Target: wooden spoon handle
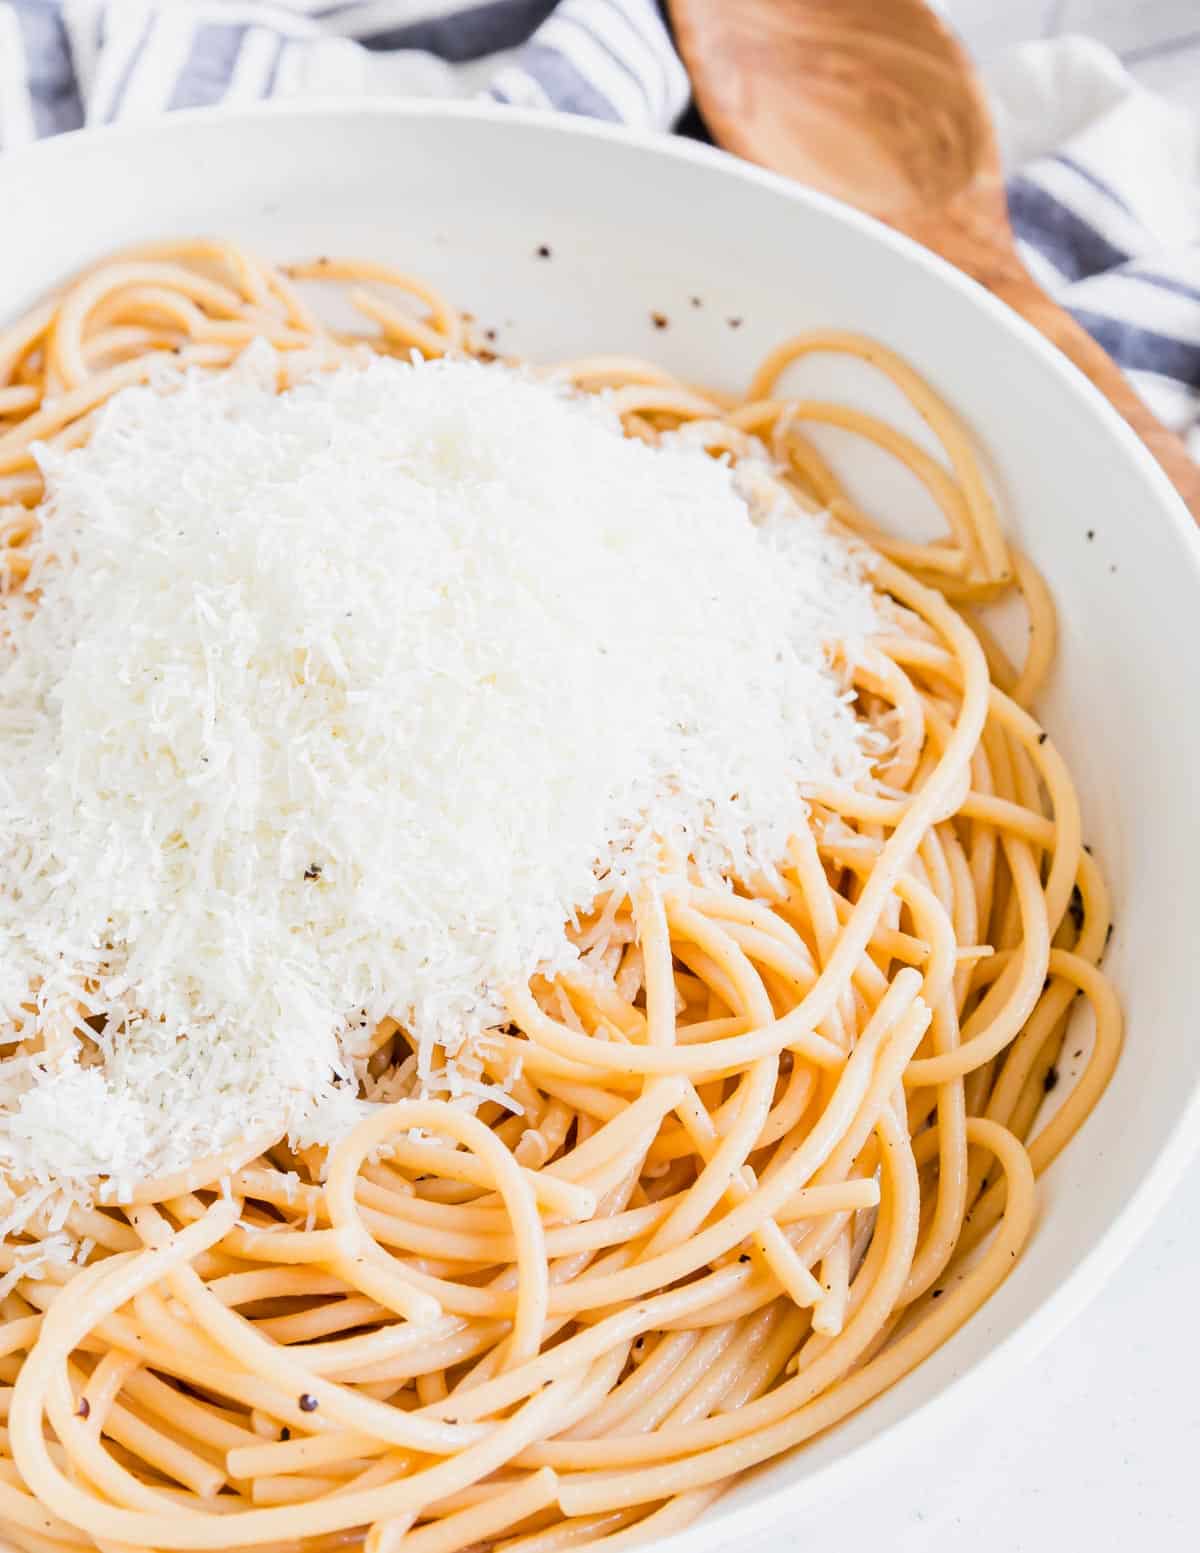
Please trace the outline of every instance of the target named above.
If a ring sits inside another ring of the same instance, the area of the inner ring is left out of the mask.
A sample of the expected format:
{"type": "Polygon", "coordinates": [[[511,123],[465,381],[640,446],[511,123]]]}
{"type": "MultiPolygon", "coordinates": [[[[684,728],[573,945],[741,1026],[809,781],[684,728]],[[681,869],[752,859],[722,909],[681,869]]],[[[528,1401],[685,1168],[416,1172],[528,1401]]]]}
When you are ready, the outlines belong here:
{"type": "Polygon", "coordinates": [[[1008,304],[1072,361],[1119,413],[1159,463],[1194,517],[1200,522],[1200,469],[1179,437],[1163,425],[1145,405],[1119,367],[1071,315],[1049,297],[1031,277],[1013,247],[999,191],[987,190],[985,199],[976,188],[970,201],[942,212],[937,221],[919,225],[905,223],[908,233],[967,273],[1008,304]]]}
{"type": "Polygon", "coordinates": [[[1118,366],[1075,319],[1046,295],[1031,279],[1024,286],[1010,293],[1002,286],[995,291],[1074,363],[1114,407],[1158,461],[1196,520],[1200,521],[1200,469],[1179,437],[1163,425],[1144,403],[1118,366]]]}
{"type": "Polygon", "coordinates": [[[1110,358],[1077,323],[1038,287],[1020,261],[1008,219],[1001,164],[980,82],[959,42],[924,0],[668,0],[675,31],[705,122],[720,145],[841,198],[912,236],[1001,297],[1064,353],[1113,405],[1156,458],[1191,511],[1200,522],[1200,472],[1178,437],[1157,421],[1110,358]]]}

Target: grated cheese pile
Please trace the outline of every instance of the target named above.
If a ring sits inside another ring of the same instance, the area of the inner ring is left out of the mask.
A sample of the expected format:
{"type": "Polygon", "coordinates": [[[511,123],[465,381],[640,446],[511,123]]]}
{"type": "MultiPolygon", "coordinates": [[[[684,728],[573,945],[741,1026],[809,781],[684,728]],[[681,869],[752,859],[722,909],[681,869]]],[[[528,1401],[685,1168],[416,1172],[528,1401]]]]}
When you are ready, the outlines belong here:
{"type": "Polygon", "coordinates": [[[105,1175],[115,1195],[269,1125],[303,1143],[329,1140],[356,1118],[364,1037],[392,1013],[416,1035],[427,1082],[433,1057],[502,1018],[503,984],[571,959],[564,923],[606,887],[654,866],[660,836],[722,873],[770,867],[801,815],[804,782],[858,779],[869,759],[826,644],[859,639],[873,627],[871,592],[846,550],[810,517],[749,508],[734,471],[684,443],[658,450],[622,436],[613,411],[502,367],[377,361],[319,376],[279,397],[271,351],[256,345],[232,373],[125,391],[103,411],[85,448],[42,455],[48,493],[30,591],[0,602],[0,1016],[10,1040],[41,1029],[46,1050],[0,1061],[0,1172],[85,1195],[105,1175]]]}

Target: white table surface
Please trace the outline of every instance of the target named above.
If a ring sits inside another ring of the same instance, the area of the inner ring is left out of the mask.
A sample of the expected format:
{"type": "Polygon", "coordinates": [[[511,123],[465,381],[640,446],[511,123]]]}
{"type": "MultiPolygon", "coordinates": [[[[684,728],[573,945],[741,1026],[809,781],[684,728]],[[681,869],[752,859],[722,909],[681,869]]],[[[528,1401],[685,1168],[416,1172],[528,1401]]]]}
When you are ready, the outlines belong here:
{"type": "MultiPolygon", "coordinates": [[[[943,1431],[937,1449],[882,1477],[874,1474],[862,1492],[786,1519],[758,1542],[753,1553],[786,1553],[819,1544],[846,1553],[1109,1553],[1200,1553],[1200,1163],[1196,1164],[1116,1278],[1032,1366],[1015,1372],[970,1419],[943,1431]]],[[[983,63],[1009,44],[1066,31],[1089,33],[1115,49],[1144,84],[1200,112],[1200,0],[941,0],[942,9],[983,63]]]]}

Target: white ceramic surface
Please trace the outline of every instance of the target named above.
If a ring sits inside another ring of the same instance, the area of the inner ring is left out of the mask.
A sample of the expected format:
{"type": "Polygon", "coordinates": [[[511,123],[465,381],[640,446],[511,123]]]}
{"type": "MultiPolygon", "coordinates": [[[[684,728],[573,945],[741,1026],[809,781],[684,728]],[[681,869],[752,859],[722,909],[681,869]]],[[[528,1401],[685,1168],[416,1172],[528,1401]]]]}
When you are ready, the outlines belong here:
{"type": "MultiPolygon", "coordinates": [[[[0,164],[0,317],[8,316],[83,263],[124,242],[160,235],[225,233],[279,256],[344,252],[388,258],[431,279],[499,332],[500,346],[544,359],[593,350],[649,353],[689,377],[739,386],[757,357],[784,334],[822,323],[865,330],[909,356],[962,410],[987,444],[1011,528],[1049,579],[1060,606],[1062,648],[1043,714],[1079,779],[1089,838],[1114,887],[1117,927],[1109,962],[1128,1014],[1128,1047],[1114,1083],[1086,1128],[1042,1183],[1042,1220],[1025,1258],[989,1305],[914,1375],[836,1430],[743,1483],[682,1539],[690,1553],[725,1545],[835,1492],[860,1491],[903,1459],[931,1466],[925,1450],[989,1385],[1040,1350],[1101,1285],[1173,1186],[1200,1130],[1200,1043],[1192,1026],[1200,985],[1192,924],[1200,913],[1200,835],[1191,791],[1200,756],[1193,669],[1200,605],[1200,541],[1170,487],[1125,427],[1074,371],[998,303],[905,240],[826,200],[689,143],[648,141],[588,124],[454,104],[267,111],[235,117],[181,114],[164,123],[50,142],[0,164]]],[[[894,413],[893,395],[842,363],[815,359],[797,380],[894,413]]],[[[902,521],[923,524],[912,490],[859,459],[854,478],[902,521]]]]}

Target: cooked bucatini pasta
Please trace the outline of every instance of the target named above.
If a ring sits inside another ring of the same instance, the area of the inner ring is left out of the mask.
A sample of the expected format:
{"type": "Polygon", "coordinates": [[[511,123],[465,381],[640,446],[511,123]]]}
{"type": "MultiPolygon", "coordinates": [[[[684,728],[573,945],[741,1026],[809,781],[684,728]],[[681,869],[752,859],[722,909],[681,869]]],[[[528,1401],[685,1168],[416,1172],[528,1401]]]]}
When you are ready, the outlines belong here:
{"type": "MultiPolygon", "coordinates": [[[[721,879],[663,838],[658,864],[627,887],[599,888],[567,930],[577,961],[495,990],[506,1011],[473,1043],[468,1087],[438,1099],[405,1009],[371,1022],[355,1073],[370,1104],[327,1145],[265,1128],[161,1178],[113,1182],[55,1201],[52,1181],[6,1181],[6,1199],[26,1203],[0,1248],[0,1532],[29,1553],[202,1549],[451,1553],[478,1546],[530,1553],[649,1544],[701,1514],[733,1477],[831,1427],[905,1375],[971,1317],[1014,1267],[1035,1219],[1035,1180],[1078,1130],[1105,1087],[1121,1047],[1121,1013],[1100,965],[1109,932],[1109,902],[1064,762],[1031,710],[1054,653],[1054,610],[1042,580],[1006,538],[966,429],[915,369],[869,339],[827,330],[780,344],[736,401],[623,355],[568,362],[548,374],[562,395],[600,393],[638,442],[702,448],[838,535],[870,580],[875,629],[838,667],[873,764],[853,779],[810,783],[804,817],[771,869],[721,879]],[[907,465],[945,517],[945,536],[925,545],[895,539],[847,494],[807,428],[835,425],[907,465]],[[902,391],[940,444],[940,457],[875,415],[786,393],[789,365],[816,352],[861,357],[902,391]],[[1016,591],[1030,620],[1025,661],[1011,663],[978,612],[1016,591]]],[[[273,348],[274,393],[373,354],[494,360],[470,321],[426,284],[377,263],[327,259],[280,270],[224,242],[153,244],[99,265],[0,334],[0,572],[10,606],[36,612],[51,562],[33,558],[45,522],[43,469],[88,442],[108,401],[171,364],[217,378],[256,340],[273,348]],[[368,322],[356,333],[324,326],[311,282],[334,282],[368,322]]],[[[63,1043],[90,1039],[82,1003],[62,1030],[30,985],[27,1020],[0,1034],[0,1069],[41,1070],[63,1043]]]]}

